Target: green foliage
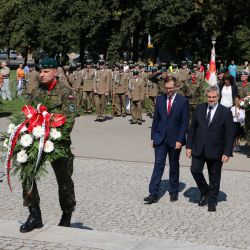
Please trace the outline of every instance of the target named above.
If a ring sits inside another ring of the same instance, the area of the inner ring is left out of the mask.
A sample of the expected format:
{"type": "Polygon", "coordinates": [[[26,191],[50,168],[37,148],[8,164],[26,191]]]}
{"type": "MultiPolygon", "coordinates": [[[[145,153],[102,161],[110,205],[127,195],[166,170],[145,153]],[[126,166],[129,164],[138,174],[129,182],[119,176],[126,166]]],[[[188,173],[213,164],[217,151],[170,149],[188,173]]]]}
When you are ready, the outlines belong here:
{"type": "Polygon", "coordinates": [[[38,52],[42,50],[51,56],[61,52],[79,51],[83,61],[84,51],[88,50],[93,59],[97,59],[99,54],[106,54],[110,62],[115,62],[121,58],[123,53],[133,54],[135,60],[142,56],[147,45],[147,35],[151,33],[153,45],[157,48],[165,48],[171,53],[172,57],[178,56],[181,51],[188,50],[196,59],[200,57],[207,60],[210,56],[211,42],[211,35],[217,35],[216,51],[218,55],[222,56],[226,59],[232,58],[240,60],[249,60],[250,49],[249,32],[249,18],[250,2],[243,0],[225,0],[221,1],[209,0],[133,0],[83,0],[46,0],[42,1],[28,0],[6,0],[1,2],[0,15],[0,47],[16,48],[26,56],[29,47],[38,52]]]}

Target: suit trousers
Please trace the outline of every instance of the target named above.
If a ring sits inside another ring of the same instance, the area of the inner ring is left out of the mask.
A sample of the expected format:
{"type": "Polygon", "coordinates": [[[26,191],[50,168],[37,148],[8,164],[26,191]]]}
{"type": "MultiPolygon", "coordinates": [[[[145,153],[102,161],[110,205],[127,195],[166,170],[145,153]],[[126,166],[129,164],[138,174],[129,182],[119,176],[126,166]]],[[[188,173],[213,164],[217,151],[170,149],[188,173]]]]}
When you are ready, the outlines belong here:
{"type": "MultiPolygon", "coordinates": [[[[73,165],[74,155],[72,154],[70,149],[68,149],[68,158],[61,158],[52,162],[51,164],[57,179],[58,186],[59,200],[62,211],[67,212],[73,212],[76,204],[74,188],[74,184],[71,177],[73,173],[73,165]]],[[[29,207],[38,207],[40,203],[40,199],[38,191],[36,182],[33,180],[33,187],[32,192],[29,196],[28,193],[32,184],[31,180],[27,179],[22,183],[23,191],[23,198],[24,200],[23,205],[29,207]]]]}
{"type": "Polygon", "coordinates": [[[131,100],[131,112],[133,120],[136,121],[142,120],[142,104],[141,100],[131,100]]]}
{"type": "Polygon", "coordinates": [[[149,186],[149,193],[153,195],[153,196],[157,196],[159,195],[160,183],[164,172],[166,161],[167,155],[168,153],[169,159],[169,176],[170,192],[177,193],[179,192],[179,170],[180,166],[179,164],[179,160],[181,149],[176,149],[169,147],[168,143],[166,142],[165,142],[161,144],[156,146],[155,147],[155,162],[153,171],[151,179],[149,186]]]}
{"type": "Polygon", "coordinates": [[[208,201],[214,204],[219,193],[221,176],[222,164],[223,164],[221,160],[221,159],[216,160],[212,159],[207,159],[203,153],[202,155],[198,157],[196,156],[192,156],[192,159],[191,172],[201,194],[203,195],[207,195],[208,197],[208,201]],[[209,185],[207,182],[203,174],[204,164],[206,163],[207,165],[209,180],[209,185]]]}
{"type": "Polygon", "coordinates": [[[97,117],[101,117],[105,116],[106,101],[106,97],[105,94],[95,94],[94,98],[95,98],[96,113],[97,117]]]}

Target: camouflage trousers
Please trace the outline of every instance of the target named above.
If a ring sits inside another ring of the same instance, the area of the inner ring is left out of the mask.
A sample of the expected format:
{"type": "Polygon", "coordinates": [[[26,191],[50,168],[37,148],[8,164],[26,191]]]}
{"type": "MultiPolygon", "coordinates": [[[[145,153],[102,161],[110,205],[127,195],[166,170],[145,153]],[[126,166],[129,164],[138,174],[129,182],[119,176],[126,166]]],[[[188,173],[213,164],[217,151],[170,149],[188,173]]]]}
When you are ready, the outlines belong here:
{"type": "MultiPolygon", "coordinates": [[[[70,149],[67,149],[68,153],[68,157],[59,159],[52,162],[51,164],[57,179],[60,206],[63,212],[73,212],[76,204],[74,188],[74,184],[71,177],[73,173],[73,165],[74,155],[72,154],[70,149]]],[[[38,207],[40,203],[40,199],[38,191],[36,181],[33,182],[33,187],[32,192],[29,196],[28,193],[31,187],[31,180],[26,180],[22,183],[23,191],[23,198],[24,200],[23,205],[29,207],[38,207]]]]}

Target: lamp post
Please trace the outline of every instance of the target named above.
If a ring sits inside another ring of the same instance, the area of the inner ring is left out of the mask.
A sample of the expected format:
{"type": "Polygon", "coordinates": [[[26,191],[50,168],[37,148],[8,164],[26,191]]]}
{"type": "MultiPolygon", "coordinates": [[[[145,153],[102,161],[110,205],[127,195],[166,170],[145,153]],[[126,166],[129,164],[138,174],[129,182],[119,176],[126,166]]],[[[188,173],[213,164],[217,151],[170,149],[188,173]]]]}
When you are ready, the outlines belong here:
{"type": "Polygon", "coordinates": [[[216,40],[216,36],[214,35],[211,36],[211,40],[213,47],[214,48],[215,48],[216,40]]]}

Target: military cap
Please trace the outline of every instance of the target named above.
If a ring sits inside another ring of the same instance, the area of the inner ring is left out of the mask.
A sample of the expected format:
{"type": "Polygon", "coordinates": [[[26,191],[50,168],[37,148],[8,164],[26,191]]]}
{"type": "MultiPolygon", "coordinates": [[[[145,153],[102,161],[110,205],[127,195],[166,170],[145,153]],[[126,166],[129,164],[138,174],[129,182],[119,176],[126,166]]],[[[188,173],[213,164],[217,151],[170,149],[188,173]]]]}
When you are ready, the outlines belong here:
{"type": "Polygon", "coordinates": [[[117,66],[119,70],[123,70],[124,68],[123,64],[120,64],[117,66]]]}
{"type": "Polygon", "coordinates": [[[86,63],[87,65],[92,64],[92,60],[88,59],[87,58],[86,63]]]}
{"type": "Polygon", "coordinates": [[[137,70],[133,70],[132,73],[134,75],[139,75],[140,72],[137,70]]]}
{"type": "Polygon", "coordinates": [[[133,64],[129,64],[129,68],[131,69],[135,67],[135,65],[133,64]]]}
{"type": "Polygon", "coordinates": [[[128,60],[128,64],[133,64],[133,61],[131,59],[129,62],[128,60]]]}
{"type": "Polygon", "coordinates": [[[181,63],[182,65],[186,65],[187,63],[187,61],[183,61],[185,60],[181,61],[181,63]]]}
{"type": "Polygon", "coordinates": [[[248,72],[247,71],[243,71],[242,70],[241,75],[248,76],[249,76],[248,72]]]}
{"type": "Polygon", "coordinates": [[[173,63],[172,66],[173,68],[177,68],[179,66],[177,64],[173,63]]]}
{"type": "Polygon", "coordinates": [[[102,59],[98,61],[99,65],[104,65],[105,64],[105,60],[102,59]]]}
{"type": "Polygon", "coordinates": [[[65,65],[64,67],[63,65],[63,69],[66,71],[69,71],[70,70],[70,66],[69,65],[65,65]]]}
{"type": "Polygon", "coordinates": [[[139,64],[140,69],[141,68],[144,68],[145,66],[145,64],[139,64]]]}
{"type": "Polygon", "coordinates": [[[161,65],[162,67],[166,67],[168,65],[164,62],[162,62],[161,65]]]}
{"type": "Polygon", "coordinates": [[[193,64],[193,68],[197,68],[199,66],[197,64],[193,64]]]}
{"type": "Polygon", "coordinates": [[[40,69],[51,69],[59,67],[59,65],[56,59],[52,58],[45,58],[43,59],[42,59],[40,63],[37,64],[37,68],[40,69]]]}
{"type": "Polygon", "coordinates": [[[79,62],[75,64],[77,65],[75,66],[79,66],[83,65],[79,62]]]}

